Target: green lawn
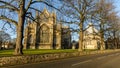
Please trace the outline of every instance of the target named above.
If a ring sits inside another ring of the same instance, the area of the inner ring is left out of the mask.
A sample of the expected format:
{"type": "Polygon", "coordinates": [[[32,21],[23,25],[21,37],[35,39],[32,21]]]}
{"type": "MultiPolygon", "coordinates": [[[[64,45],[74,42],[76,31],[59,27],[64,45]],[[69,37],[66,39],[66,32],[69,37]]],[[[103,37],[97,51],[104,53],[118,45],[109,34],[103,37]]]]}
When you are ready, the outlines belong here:
{"type": "MultiPolygon", "coordinates": [[[[46,54],[55,53],[59,53],[68,52],[66,53],[72,52],[76,52],[78,50],[66,49],[61,49],[57,50],[43,49],[29,49],[27,50],[23,50],[24,55],[28,55],[37,54],[46,54]]],[[[14,50],[0,50],[0,56],[13,56],[13,54],[14,50]]]]}

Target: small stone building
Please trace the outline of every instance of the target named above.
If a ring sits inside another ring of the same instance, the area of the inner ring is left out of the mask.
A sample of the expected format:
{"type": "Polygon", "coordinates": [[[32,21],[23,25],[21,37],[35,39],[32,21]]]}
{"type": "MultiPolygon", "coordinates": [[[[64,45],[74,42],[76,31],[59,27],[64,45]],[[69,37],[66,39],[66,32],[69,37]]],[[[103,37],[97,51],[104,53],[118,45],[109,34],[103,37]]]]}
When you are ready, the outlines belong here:
{"type": "MultiPolygon", "coordinates": [[[[38,22],[33,22],[29,21],[25,29],[24,38],[24,49],[30,49],[28,48],[33,49],[61,49],[61,44],[62,36],[61,32],[62,34],[62,26],[61,24],[56,22],[56,15],[53,11],[52,13],[48,12],[47,8],[46,10],[45,8],[42,13],[39,14],[37,11],[36,16],[36,21],[38,22]]],[[[69,41],[68,43],[70,43],[69,41]]]]}
{"type": "Polygon", "coordinates": [[[15,45],[12,45],[14,44],[8,41],[5,42],[2,42],[1,48],[0,49],[14,49],[15,47],[15,45]]]}
{"type": "Polygon", "coordinates": [[[100,38],[98,30],[94,27],[92,23],[89,23],[88,28],[84,31],[83,44],[83,46],[84,44],[83,49],[99,49],[100,47],[100,38]]]}

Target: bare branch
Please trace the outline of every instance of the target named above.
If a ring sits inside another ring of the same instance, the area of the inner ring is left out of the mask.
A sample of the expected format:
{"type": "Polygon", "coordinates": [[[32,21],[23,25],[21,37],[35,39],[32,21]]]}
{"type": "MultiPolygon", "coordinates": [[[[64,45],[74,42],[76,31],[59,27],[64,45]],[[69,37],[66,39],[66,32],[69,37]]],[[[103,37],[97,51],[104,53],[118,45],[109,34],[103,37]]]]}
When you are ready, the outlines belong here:
{"type": "Polygon", "coordinates": [[[0,3],[6,4],[1,6],[0,7],[1,8],[3,8],[4,10],[4,8],[16,11],[17,12],[20,10],[14,6],[13,5],[9,3],[4,1],[0,1],[0,3]]]}
{"type": "Polygon", "coordinates": [[[41,13],[42,11],[39,10],[35,8],[31,7],[28,8],[31,9],[32,9],[41,13]]]}
{"type": "Polygon", "coordinates": [[[53,8],[59,11],[61,10],[52,5],[48,3],[43,0],[38,0],[40,1],[33,1],[31,4],[31,5],[37,3],[42,3],[48,5],[48,6],[53,8]]]}
{"type": "Polygon", "coordinates": [[[32,0],[30,0],[27,6],[26,11],[27,12],[32,2],[32,0]]]}
{"type": "Polygon", "coordinates": [[[6,17],[6,16],[1,15],[0,18],[2,20],[9,21],[7,22],[12,23],[17,27],[17,25],[18,25],[16,21],[6,17]]]}
{"type": "Polygon", "coordinates": [[[4,6],[0,6],[0,9],[10,9],[8,10],[19,12],[14,9],[16,8],[11,8],[13,7],[2,5],[4,6]]]}

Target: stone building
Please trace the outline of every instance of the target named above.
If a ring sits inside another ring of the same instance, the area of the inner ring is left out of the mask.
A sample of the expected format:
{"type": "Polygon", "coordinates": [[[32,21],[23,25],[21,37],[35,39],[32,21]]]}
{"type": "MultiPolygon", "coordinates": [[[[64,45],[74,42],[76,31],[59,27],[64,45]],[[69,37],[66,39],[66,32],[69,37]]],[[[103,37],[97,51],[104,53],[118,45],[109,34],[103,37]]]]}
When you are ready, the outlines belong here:
{"type": "Polygon", "coordinates": [[[15,46],[12,42],[6,41],[7,42],[2,42],[1,50],[2,49],[14,49],[15,47],[15,46]]]}
{"type": "Polygon", "coordinates": [[[89,23],[88,28],[84,31],[83,44],[83,46],[84,44],[83,49],[99,49],[100,47],[100,39],[101,39],[99,35],[99,31],[96,29],[95,28],[92,23],[89,23]]]}
{"type": "Polygon", "coordinates": [[[62,49],[71,49],[72,48],[71,43],[71,32],[68,26],[62,26],[61,37],[62,35],[61,39],[62,37],[61,45],[62,49]]]}
{"type": "MultiPolygon", "coordinates": [[[[56,21],[56,14],[53,12],[51,13],[46,10],[48,9],[44,9],[42,13],[39,14],[37,11],[36,16],[36,21],[38,22],[33,22],[29,21],[25,29],[24,38],[24,49],[29,49],[27,48],[36,49],[61,49],[61,44],[62,36],[61,32],[62,34],[62,26],[59,22],[59,25],[56,21]]],[[[68,43],[70,43],[69,41],[68,43]]]]}

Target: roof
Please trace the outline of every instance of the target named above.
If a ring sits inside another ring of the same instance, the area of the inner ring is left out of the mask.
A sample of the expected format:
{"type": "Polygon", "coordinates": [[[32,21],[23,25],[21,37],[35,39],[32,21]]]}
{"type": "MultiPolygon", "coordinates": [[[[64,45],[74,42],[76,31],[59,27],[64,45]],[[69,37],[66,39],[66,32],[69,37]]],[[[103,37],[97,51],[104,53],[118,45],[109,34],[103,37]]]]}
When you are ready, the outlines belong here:
{"type": "Polygon", "coordinates": [[[89,24],[86,30],[88,34],[89,32],[89,34],[92,33],[98,33],[98,30],[94,27],[92,23],[89,23],[89,24]]]}

